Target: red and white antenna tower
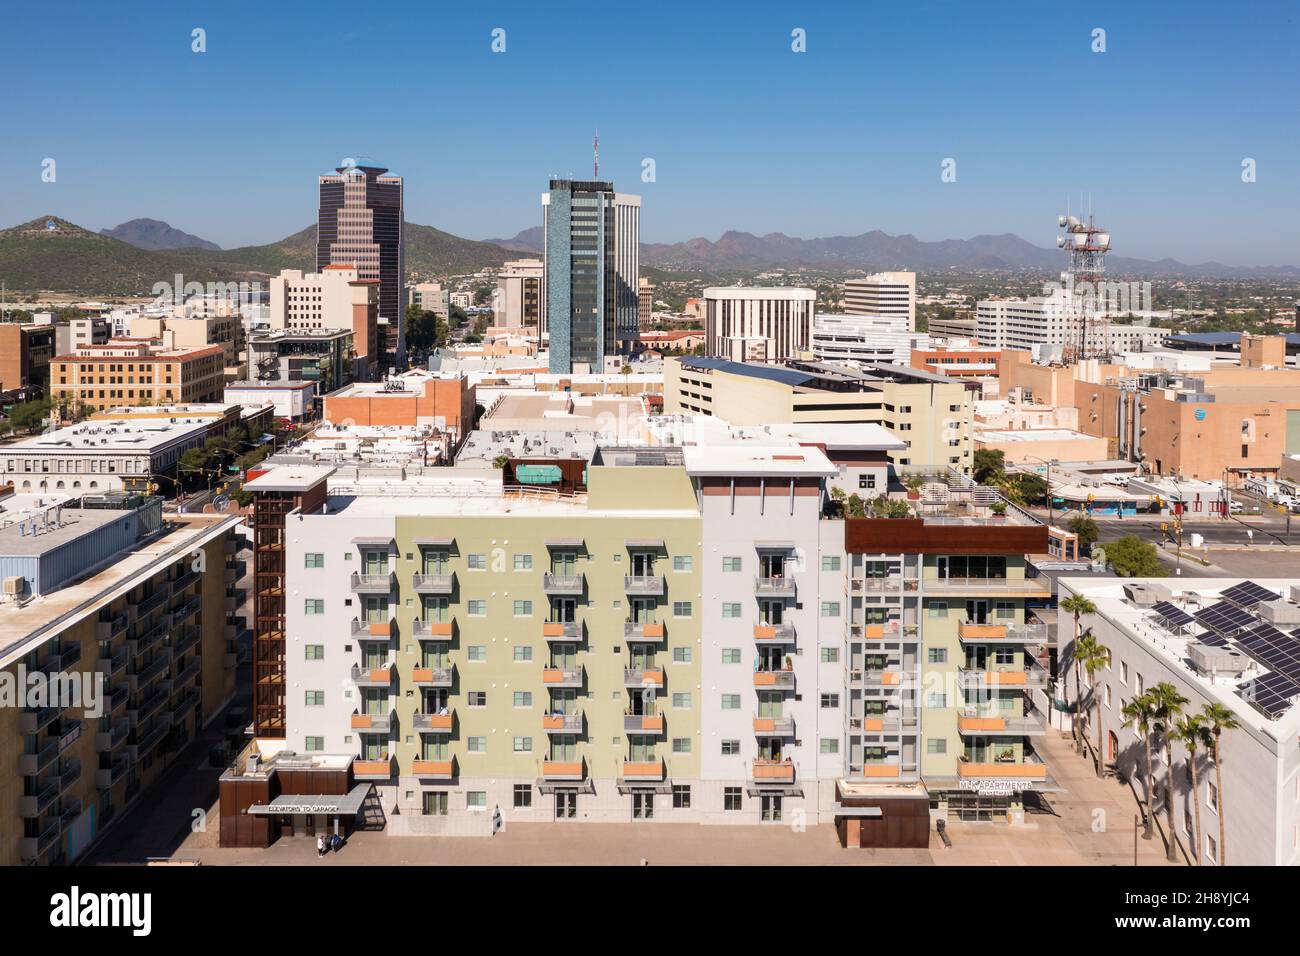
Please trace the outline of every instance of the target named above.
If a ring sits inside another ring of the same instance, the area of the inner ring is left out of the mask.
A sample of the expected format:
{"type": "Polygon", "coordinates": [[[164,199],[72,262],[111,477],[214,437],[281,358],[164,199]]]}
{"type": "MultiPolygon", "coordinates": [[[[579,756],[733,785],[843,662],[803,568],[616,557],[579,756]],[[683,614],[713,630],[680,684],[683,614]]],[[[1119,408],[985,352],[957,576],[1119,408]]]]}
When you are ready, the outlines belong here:
{"type": "Polygon", "coordinates": [[[1065,229],[1066,234],[1057,238],[1057,246],[1069,252],[1071,288],[1065,307],[1077,313],[1078,337],[1073,349],[1076,360],[1093,356],[1104,350],[1105,342],[1094,342],[1095,330],[1090,327],[1101,322],[1098,313],[1105,310],[1104,284],[1105,278],[1105,257],[1110,247],[1111,236],[1108,231],[1096,225],[1090,211],[1086,223],[1069,214],[1058,217],[1058,227],[1065,229]]]}
{"type": "Polygon", "coordinates": [[[599,180],[599,145],[598,130],[597,128],[593,141],[593,180],[599,180]]]}

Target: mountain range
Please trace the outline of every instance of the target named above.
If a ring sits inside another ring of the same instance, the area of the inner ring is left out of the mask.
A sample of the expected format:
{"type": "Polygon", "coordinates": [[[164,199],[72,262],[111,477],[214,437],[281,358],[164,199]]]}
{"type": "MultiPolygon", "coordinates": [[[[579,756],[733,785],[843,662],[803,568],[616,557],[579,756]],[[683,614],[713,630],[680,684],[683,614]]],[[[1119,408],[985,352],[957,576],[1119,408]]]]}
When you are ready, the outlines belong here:
{"type": "Polygon", "coordinates": [[[221,250],[219,245],[174,228],[164,222],[154,219],[140,218],[130,220],[110,229],[100,229],[100,234],[124,241],[140,249],[155,251],[189,248],[195,248],[217,251],[221,250]]]}

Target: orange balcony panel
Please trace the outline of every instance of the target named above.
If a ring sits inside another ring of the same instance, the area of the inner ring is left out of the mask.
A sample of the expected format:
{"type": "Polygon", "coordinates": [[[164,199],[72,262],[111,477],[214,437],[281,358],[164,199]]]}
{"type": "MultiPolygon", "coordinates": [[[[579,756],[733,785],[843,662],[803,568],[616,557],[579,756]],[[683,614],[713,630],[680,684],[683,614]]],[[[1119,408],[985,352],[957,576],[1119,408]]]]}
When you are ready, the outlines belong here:
{"type": "Polygon", "coordinates": [[[1006,729],[1006,719],[999,717],[960,717],[959,722],[959,729],[967,732],[992,731],[998,731],[1006,729]]]}
{"type": "Polygon", "coordinates": [[[426,715],[427,727],[432,730],[439,731],[444,730],[449,731],[453,729],[453,725],[454,715],[450,713],[446,714],[434,714],[426,715]]]}
{"type": "Polygon", "coordinates": [[[564,634],[564,629],[565,625],[562,623],[544,622],[543,625],[543,637],[562,637],[564,634]]]}
{"type": "Polygon", "coordinates": [[[565,721],[563,715],[543,715],[542,720],[542,730],[563,730],[565,721]]]}
{"type": "Polygon", "coordinates": [[[415,667],[412,671],[412,678],[415,683],[430,683],[433,679],[433,672],[432,668],[415,667]]]}
{"type": "Polygon", "coordinates": [[[432,637],[452,637],[453,625],[451,622],[430,622],[426,624],[428,634],[432,637]]]}
{"type": "Polygon", "coordinates": [[[881,676],[881,681],[882,685],[891,686],[895,686],[901,684],[901,672],[897,671],[884,671],[881,676]]]}
{"type": "Polygon", "coordinates": [[[368,730],[372,728],[374,720],[373,716],[368,714],[353,714],[351,717],[351,728],[355,730],[368,730]]]}
{"type": "Polygon", "coordinates": [[[792,783],[794,779],[794,767],[792,763],[755,759],[752,769],[753,779],[778,782],[792,783]]]}
{"type": "Polygon", "coordinates": [[[368,622],[368,634],[375,636],[389,636],[391,633],[391,624],[386,620],[381,622],[368,622]]]}
{"type": "Polygon", "coordinates": [[[642,715],[640,725],[642,731],[659,733],[664,729],[663,715],[642,715]]]}
{"type": "Polygon", "coordinates": [[[543,761],[543,776],[559,778],[581,778],[583,774],[583,766],[581,761],[543,761]]]}
{"type": "Polygon", "coordinates": [[[775,672],[754,672],[754,686],[775,686],[776,682],[776,676],[775,672]]]}
{"type": "Polygon", "coordinates": [[[391,679],[390,669],[386,666],[377,668],[361,669],[360,673],[361,679],[379,683],[388,683],[391,679]]]}
{"type": "Polygon", "coordinates": [[[353,775],[370,777],[390,775],[391,771],[391,763],[389,759],[373,760],[357,760],[353,762],[353,775]]]}
{"type": "Polygon", "coordinates": [[[1021,670],[1016,670],[1012,671],[987,671],[987,683],[1006,686],[1026,685],[1027,681],[1027,675],[1025,671],[1021,670]]]}
{"type": "Polygon", "coordinates": [[[449,760],[442,761],[417,759],[412,761],[412,774],[421,777],[430,777],[449,778],[454,776],[453,767],[453,762],[449,760]]]}
{"type": "Polygon", "coordinates": [[[1046,768],[1042,764],[1030,763],[982,763],[958,762],[958,777],[963,778],[991,778],[995,777],[1040,780],[1046,779],[1046,768]]]}
{"type": "Polygon", "coordinates": [[[773,733],[775,729],[775,720],[768,718],[754,718],[753,723],[753,729],[755,733],[773,733]]]}
{"type": "Polygon", "coordinates": [[[664,635],[664,623],[644,623],[642,627],[643,636],[647,638],[662,638],[664,635]]]}
{"type": "Polygon", "coordinates": [[[898,777],[900,773],[900,769],[898,765],[894,764],[880,763],[882,764],[864,764],[862,771],[862,776],[866,778],[893,778],[898,777]]]}
{"type": "Polygon", "coordinates": [[[663,765],[660,761],[646,762],[624,761],[623,766],[623,774],[624,778],[658,780],[663,778],[663,765]]]}
{"type": "Polygon", "coordinates": [[[769,640],[775,638],[776,630],[775,626],[771,625],[755,625],[753,629],[753,638],[759,640],[769,640]]]}
{"type": "Polygon", "coordinates": [[[863,635],[865,639],[883,639],[885,631],[883,624],[867,624],[863,630],[863,635]]]}
{"type": "Polygon", "coordinates": [[[883,731],[884,725],[883,719],[879,718],[864,718],[862,722],[863,725],[862,729],[867,732],[878,732],[883,731]]]}
{"type": "Polygon", "coordinates": [[[969,640],[1004,640],[1007,636],[1007,630],[1006,625],[994,624],[977,624],[964,622],[959,624],[959,636],[969,640]]]}

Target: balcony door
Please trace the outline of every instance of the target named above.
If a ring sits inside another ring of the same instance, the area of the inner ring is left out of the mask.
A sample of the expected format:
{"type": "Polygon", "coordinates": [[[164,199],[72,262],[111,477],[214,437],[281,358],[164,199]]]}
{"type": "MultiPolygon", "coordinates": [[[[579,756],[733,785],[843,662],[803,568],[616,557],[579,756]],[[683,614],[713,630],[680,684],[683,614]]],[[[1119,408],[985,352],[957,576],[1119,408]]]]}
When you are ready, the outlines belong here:
{"type": "Polygon", "coordinates": [[[422,605],[421,612],[423,621],[427,623],[448,623],[450,619],[448,598],[444,597],[436,597],[425,595],[422,599],[422,605]]]}
{"type": "Polygon", "coordinates": [[[571,577],[576,575],[576,554],[572,552],[553,552],[551,559],[551,573],[559,577],[571,577]]]}
{"type": "Polygon", "coordinates": [[[389,619],[389,605],[387,597],[367,596],[365,600],[366,623],[377,624],[387,623],[389,619]]]}
{"type": "Polygon", "coordinates": [[[655,556],[653,552],[633,552],[631,556],[631,572],[634,577],[648,577],[653,575],[654,571],[654,564],[655,556]]]}
{"type": "Polygon", "coordinates": [[[448,666],[448,645],[444,642],[422,642],[422,667],[438,670],[445,670],[448,666]]]}
{"type": "Polygon", "coordinates": [[[768,692],[759,692],[758,697],[758,717],[765,719],[780,719],[782,715],[782,695],[768,692]]]}
{"type": "Polygon", "coordinates": [[[556,762],[577,762],[577,740],[576,735],[568,734],[551,735],[549,747],[549,760],[556,762]]]}
{"type": "Polygon", "coordinates": [[[654,818],[654,794],[650,792],[632,792],[632,820],[648,820],[654,818]]]}
{"type": "Polygon", "coordinates": [[[655,668],[655,658],[654,651],[644,644],[633,644],[629,656],[629,668],[636,670],[646,670],[655,668]]]}
{"type": "Polygon", "coordinates": [[[779,625],[783,623],[784,605],[784,601],[768,600],[762,600],[760,603],[760,615],[762,623],[769,625],[779,625]]]}
{"type": "Polygon", "coordinates": [[[576,623],[576,600],[572,598],[553,598],[551,606],[551,621],[555,623],[576,623]]]}
{"type": "Polygon", "coordinates": [[[577,793],[573,791],[557,791],[554,795],[555,820],[566,820],[577,819],[577,793]]]}
{"type": "Polygon", "coordinates": [[[656,603],[654,600],[641,598],[632,598],[630,611],[632,622],[639,624],[654,623],[656,603]]]}
{"type": "Polygon", "coordinates": [[[576,670],[576,650],[574,644],[553,644],[551,652],[551,667],[566,671],[576,670]]]}
{"type": "Polygon", "coordinates": [[[760,559],[760,575],[765,578],[781,578],[785,576],[787,556],[783,554],[761,554],[760,559]]]}
{"type": "Polygon", "coordinates": [[[446,550],[422,549],[422,573],[426,575],[444,575],[448,573],[449,565],[449,556],[446,550]]]}
{"type": "Polygon", "coordinates": [[[985,600],[977,600],[973,599],[966,602],[966,620],[975,624],[984,624],[988,622],[989,601],[985,600]]]}
{"type": "Polygon", "coordinates": [[[551,696],[550,713],[555,714],[573,715],[577,713],[576,703],[577,695],[576,689],[566,688],[551,690],[551,696]]]}
{"type": "Polygon", "coordinates": [[[362,573],[368,576],[372,575],[376,576],[388,574],[388,554],[386,550],[367,549],[362,554],[362,573]]]}
{"type": "Polygon", "coordinates": [[[761,803],[761,818],[763,822],[780,822],[782,819],[782,795],[765,794],[760,797],[761,803]]]}
{"type": "Polygon", "coordinates": [[[364,666],[368,669],[382,668],[387,662],[387,647],[385,642],[375,641],[364,641],[363,644],[364,666]]]}
{"type": "Polygon", "coordinates": [[[783,665],[782,650],[777,647],[761,646],[757,648],[758,670],[762,672],[777,671],[781,670],[783,665]]]}
{"type": "Polygon", "coordinates": [[[381,688],[364,688],[364,713],[371,716],[383,716],[387,714],[389,709],[388,693],[381,688]]]}

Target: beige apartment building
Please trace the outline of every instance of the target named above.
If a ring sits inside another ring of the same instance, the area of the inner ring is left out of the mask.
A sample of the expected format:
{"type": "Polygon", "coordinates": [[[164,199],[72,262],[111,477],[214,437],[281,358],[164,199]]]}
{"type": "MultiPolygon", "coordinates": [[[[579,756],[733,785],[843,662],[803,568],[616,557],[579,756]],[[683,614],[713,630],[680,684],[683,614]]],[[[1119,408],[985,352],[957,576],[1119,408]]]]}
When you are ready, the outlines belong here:
{"type": "Polygon", "coordinates": [[[284,270],[270,281],[270,326],[271,330],[312,331],[341,329],[352,331],[357,366],[353,377],[363,381],[375,378],[384,346],[380,339],[382,330],[378,323],[379,289],[377,280],[362,279],[356,267],[341,265],[327,265],[319,273],[304,273],[299,270],[284,270]]]}
{"type": "Polygon", "coordinates": [[[733,425],[837,423],[871,423],[883,426],[905,442],[907,447],[890,452],[891,463],[902,470],[940,472],[950,469],[968,470],[972,462],[972,401],[977,395],[966,383],[929,372],[891,365],[871,365],[860,368],[813,362],[794,362],[777,367],[690,356],[664,359],[664,411],[668,414],[713,415],[733,425]]]}
{"type": "Polygon", "coordinates": [[[79,403],[98,411],[122,405],[220,402],[223,398],[226,352],[223,346],[212,345],[192,348],[164,345],[145,340],[115,339],[104,345],[83,347],[70,354],[56,357],[50,361],[50,395],[57,402],[65,400],[74,405],[79,403]]]}
{"type": "Polygon", "coordinates": [[[173,316],[132,316],[129,325],[129,338],[135,339],[156,340],[166,346],[181,349],[198,349],[216,345],[221,346],[228,378],[232,380],[240,376],[240,354],[244,346],[244,331],[242,321],[238,314],[181,317],[173,316]]]}

